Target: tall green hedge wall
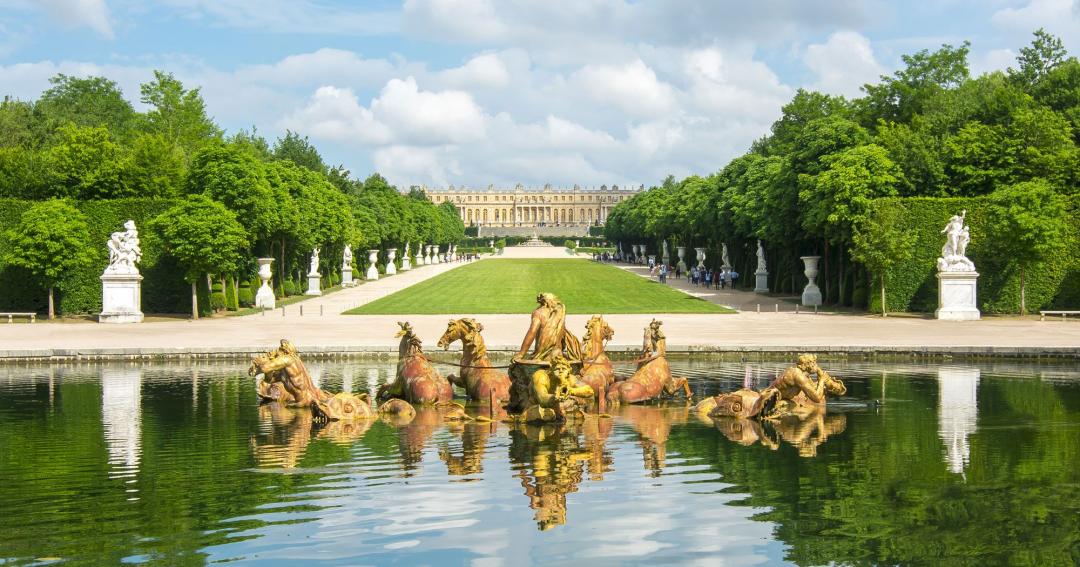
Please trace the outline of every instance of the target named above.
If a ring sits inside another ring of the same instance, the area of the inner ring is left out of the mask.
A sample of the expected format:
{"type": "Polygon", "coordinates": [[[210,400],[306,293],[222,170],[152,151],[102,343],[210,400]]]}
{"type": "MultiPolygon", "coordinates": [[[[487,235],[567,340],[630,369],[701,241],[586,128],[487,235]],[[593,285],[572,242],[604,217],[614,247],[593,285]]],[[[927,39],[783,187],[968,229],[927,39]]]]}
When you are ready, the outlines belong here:
{"type": "MultiPolygon", "coordinates": [[[[967,209],[966,221],[972,232],[968,254],[980,275],[978,282],[978,301],[984,313],[1017,313],[1019,306],[1019,275],[1006,258],[999,258],[988,251],[987,201],[980,198],[886,198],[876,200],[873,206],[900,209],[900,229],[913,235],[915,240],[913,251],[908,259],[893,266],[887,276],[887,302],[890,311],[917,311],[930,312],[936,310],[938,289],[936,261],[946,240],[940,232],[952,215],[967,209]]],[[[1080,308],[1080,195],[1068,198],[1066,216],[1068,229],[1065,246],[1060,257],[1027,274],[1026,299],[1029,310],[1052,308],[1080,308]]],[[[879,294],[871,293],[870,311],[881,312],[879,294]]]]}
{"type": "MultiPolygon", "coordinates": [[[[101,282],[99,278],[108,263],[106,243],[112,232],[123,230],[123,223],[129,219],[134,220],[139,231],[142,253],[140,272],[144,278],[142,282],[142,308],[145,313],[182,313],[190,311],[190,286],[183,279],[183,273],[171,258],[165,255],[157,238],[146,229],[150,220],[176,204],[177,200],[158,198],[130,198],[132,199],[76,201],[74,205],[85,214],[93,246],[83,252],[93,257],[88,267],[70,275],[58,290],[57,301],[58,312],[66,315],[99,313],[101,309],[101,282]]],[[[47,298],[44,286],[23,270],[7,265],[4,261],[9,244],[5,233],[18,223],[23,213],[33,205],[33,201],[0,199],[0,310],[44,312],[47,308],[47,298]]]]}

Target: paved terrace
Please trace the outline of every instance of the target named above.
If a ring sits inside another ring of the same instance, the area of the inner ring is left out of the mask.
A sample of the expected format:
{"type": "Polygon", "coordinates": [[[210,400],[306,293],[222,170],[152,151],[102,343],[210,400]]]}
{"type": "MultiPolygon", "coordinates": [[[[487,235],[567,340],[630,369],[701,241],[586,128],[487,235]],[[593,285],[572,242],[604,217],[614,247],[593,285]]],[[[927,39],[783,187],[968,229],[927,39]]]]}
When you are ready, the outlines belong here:
{"type": "MultiPolygon", "coordinates": [[[[132,325],[105,325],[87,322],[0,324],[0,359],[206,354],[239,354],[264,351],[286,336],[307,352],[396,351],[397,321],[410,320],[432,354],[440,350],[434,345],[445,329],[449,315],[371,316],[340,315],[342,311],[384,296],[465,264],[454,263],[426,266],[301,303],[263,314],[198,320],[164,319],[132,325]]],[[[663,322],[670,351],[747,352],[921,353],[937,355],[1059,355],[1080,357],[1080,323],[994,317],[975,322],[946,322],[916,317],[881,317],[865,315],[775,313],[768,310],[776,300],[763,300],[763,312],[745,311],[732,315],[656,314],[663,322]]],[[[526,314],[476,316],[486,327],[483,333],[490,350],[516,350],[529,322],[526,314]]],[[[642,331],[653,315],[609,315],[607,319],[616,332],[609,351],[640,349],[642,331]]],[[[710,292],[704,299],[747,309],[761,297],[747,291],[710,292]]],[[[508,249],[506,257],[568,257],[563,247],[508,249]]],[[[581,335],[588,315],[568,315],[568,328],[581,335]]],[[[479,261],[501,261],[496,257],[479,261]]]]}

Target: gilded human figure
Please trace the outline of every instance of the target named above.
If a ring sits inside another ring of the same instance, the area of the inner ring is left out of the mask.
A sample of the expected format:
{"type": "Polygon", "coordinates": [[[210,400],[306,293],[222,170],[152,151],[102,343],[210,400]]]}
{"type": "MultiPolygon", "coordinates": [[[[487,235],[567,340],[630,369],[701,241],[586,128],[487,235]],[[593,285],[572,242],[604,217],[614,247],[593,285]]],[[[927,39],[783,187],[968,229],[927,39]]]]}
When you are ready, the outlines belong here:
{"type": "Polygon", "coordinates": [[[141,261],[141,252],[140,243],[136,226],[133,220],[129,220],[124,223],[124,232],[113,232],[107,244],[109,252],[109,264],[105,271],[106,274],[138,274],[137,263],[141,261]]]}
{"type": "Polygon", "coordinates": [[[509,370],[511,380],[510,401],[506,409],[512,413],[523,413],[529,404],[531,390],[537,369],[550,369],[558,357],[573,365],[580,365],[582,359],[580,342],[565,326],[565,305],[552,293],[539,293],[537,297],[538,307],[533,311],[529,328],[518,352],[514,357],[509,370]]]}

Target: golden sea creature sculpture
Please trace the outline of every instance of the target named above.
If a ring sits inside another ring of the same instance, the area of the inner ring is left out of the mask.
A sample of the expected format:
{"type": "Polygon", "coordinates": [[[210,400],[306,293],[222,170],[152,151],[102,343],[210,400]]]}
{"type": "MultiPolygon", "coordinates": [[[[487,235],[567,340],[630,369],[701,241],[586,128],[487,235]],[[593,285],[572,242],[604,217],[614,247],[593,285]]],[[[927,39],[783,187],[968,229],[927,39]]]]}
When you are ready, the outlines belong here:
{"type": "Polygon", "coordinates": [[[789,415],[804,415],[825,407],[827,395],[841,396],[846,394],[846,387],[841,380],[832,377],[818,365],[816,356],[812,354],[800,354],[795,365],[788,368],[766,388],[758,392],[746,388],[720,395],[704,401],[698,405],[699,413],[707,408],[711,417],[727,417],[744,418],[757,417],[774,419],[789,415]],[[816,374],[816,380],[810,376],[816,374]]]}
{"type": "Polygon", "coordinates": [[[452,386],[435,368],[423,353],[420,339],[416,336],[409,322],[399,322],[400,331],[394,336],[401,339],[399,345],[399,356],[396,375],[394,381],[379,387],[376,398],[380,402],[393,398],[399,398],[414,404],[430,404],[449,401],[453,398],[452,386]]]}
{"type": "Polygon", "coordinates": [[[566,312],[564,304],[552,293],[539,293],[536,299],[538,305],[530,317],[530,324],[519,350],[513,358],[509,370],[511,381],[510,400],[505,410],[516,415],[522,413],[530,406],[533,374],[539,369],[549,368],[556,357],[563,357],[574,365],[580,366],[582,358],[580,341],[566,328],[565,322],[566,312]],[[532,352],[528,354],[531,346],[532,352]]]}
{"type": "Polygon", "coordinates": [[[317,421],[330,421],[364,419],[369,419],[374,417],[367,394],[356,395],[349,393],[330,394],[319,389],[314,383],[294,345],[286,339],[282,339],[278,348],[253,358],[248,374],[255,376],[263,375],[258,385],[258,393],[262,401],[274,401],[294,407],[310,407],[313,415],[317,421]]]}
{"type": "Polygon", "coordinates": [[[581,382],[590,386],[597,395],[610,388],[615,380],[615,375],[612,363],[606,353],[605,348],[606,343],[614,337],[614,331],[601,315],[595,315],[586,323],[586,331],[583,337],[584,360],[580,378],[581,382]]]}
{"type": "Polygon", "coordinates": [[[451,374],[448,378],[451,384],[464,388],[469,400],[500,404],[509,401],[510,379],[506,373],[492,368],[481,332],[484,326],[472,318],[450,319],[447,329],[438,342],[438,346],[446,349],[456,341],[462,341],[462,356],[460,362],[460,374],[456,376],[451,374]]]}
{"type": "Polygon", "coordinates": [[[654,319],[645,329],[643,346],[636,372],[629,379],[615,383],[607,394],[607,402],[612,404],[623,403],[633,403],[651,400],[663,396],[672,396],[681,390],[688,400],[692,398],[692,393],[685,378],[673,378],[666,356],[666,339],[661,329],[662,322],[654,319]]]}

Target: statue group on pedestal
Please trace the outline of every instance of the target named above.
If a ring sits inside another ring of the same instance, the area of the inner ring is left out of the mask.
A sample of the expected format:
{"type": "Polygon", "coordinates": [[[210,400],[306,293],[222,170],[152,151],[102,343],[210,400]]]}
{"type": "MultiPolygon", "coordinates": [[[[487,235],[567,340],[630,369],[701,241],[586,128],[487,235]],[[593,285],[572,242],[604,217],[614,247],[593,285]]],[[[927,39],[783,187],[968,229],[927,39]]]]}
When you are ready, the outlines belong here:
{"type": "Polygon", "coordinates": [[[137,230],[133,220],[129,220],[124,223],[124,232],[113,232],[107,244],[109,255],[109,263],[104,274],[139,274],[136,264],[141,261],[141,248],[137,230]]]}
{"type": "Polygon", "coordinates": [[[967,248],[970,241],[970,227],[965,225],[966,209],[959,215],[953,215],[941,233],[946,235],[946,241],[942,248],[941,257],[936,261],[939,272],[971,272],[975,271],[974,265],[966,255],[967,248]]]}

